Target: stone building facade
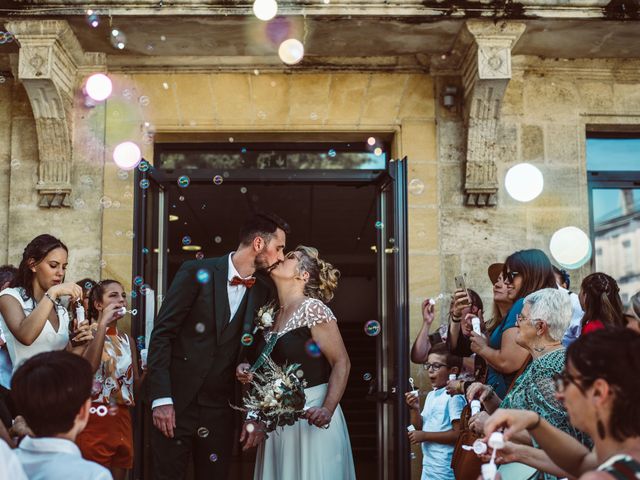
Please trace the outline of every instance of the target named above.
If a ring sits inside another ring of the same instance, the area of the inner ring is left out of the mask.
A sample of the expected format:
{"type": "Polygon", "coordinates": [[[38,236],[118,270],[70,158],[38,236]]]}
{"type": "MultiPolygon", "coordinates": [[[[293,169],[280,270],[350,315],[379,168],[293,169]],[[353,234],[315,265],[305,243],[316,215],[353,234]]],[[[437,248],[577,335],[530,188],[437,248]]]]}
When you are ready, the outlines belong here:
{"type": "MultiPolygon", "coordinates": [[[[420,306],[425,296],[452,291],[453,276],[466,271],[469,282],[488,300],[492,294],[485,267],[520,248],[548,248],[550,236],[556,229],[572,224],[588,232],[590,227],[585,152],[587,131],[608,130],[631,131],[640,129],[640,38],[634,31],[634,11],[601,2],[527,2],[502,8],[498,19],[491,17],[495,9],[490,2],[479,2],[480,18],[471,18],[472,5],[462,2],[459,7],[441,2],[360,5],[350,1],[330,8],[333,16],[376,32],[361,52],[350,51],[349,42],[358,32],[341,33],[343,56],[321,52],[294,68],[287,68],[262,52],[230,55],[228,61],[178,54],[144,58],[139,49],[120,54],[81,29],[83,7],[73,12],[55,12],[56,2],[43,0],[29,3],[53,9],[51,15],[27,16],[24,3],[16,2],[16,14],[0,19],[17,41],[0,49],[0,264],[18,263],[25,244],[38,233],[49,232],[64,239],[71,251],[68,277],[118,278],[126,285],[131,284],[135,188],[133,174],[123,175],[110,159],[117,142],[138,138],[145,158],[153,159],[154,142],[170,139],[184,141],[206,132],[228,135],[286,132],[340,133],[375,132],[391,136],[392,158],[407,158],[408,180],[421,180],[425,191],[408,195],[410,334],[413,338],[422,324],[420,306]],[[542,195],[528,204],[510,199],[503,186],[506,169],[519,162],[531,162],[542,170],[546,183],[542,195]],[[85,108],[81,87],[89,72],[106,71],[114,82],[113,97],[95,108],[85,108]],[[378,30],[387,14],[391,33],[398,35],[397,45],[378,30]],[[381,55],[377,56],[375,43],[384,38],[381,55]],[[444,96],[453,94],[453,105],[445,106],[444,96]],[[444,7],[458,13],[441,18],[444,7]],[[420,41],[429,42],[429,47],[418,48],[420,41]]],[[[103,8],[129,22],[155,15],[151,2],[124,2],[103,8]],[[135,3],[141,10],[126,10],[135,3]]],[[[320,6],[299,7],[287,3],[285,13],[319,19],[315,32],[328,32],[320,6]]],[[[207,15],[247,15],[249,7],[243,2],[213,2],[207,15]]],[[[185,0],[172,6],[174,14],[194,15],[199,7],[185,0]]],[[[137,35],[158,38],[157,25],[141,23],[137,35]]],[[[589,263],[574,274],[574,282],[592,269],[589,263]]],[[[315,39],[331,44],[331,35],[315,39]]],[[[181,34],[169,28],[167,36],[181,34]]]]}

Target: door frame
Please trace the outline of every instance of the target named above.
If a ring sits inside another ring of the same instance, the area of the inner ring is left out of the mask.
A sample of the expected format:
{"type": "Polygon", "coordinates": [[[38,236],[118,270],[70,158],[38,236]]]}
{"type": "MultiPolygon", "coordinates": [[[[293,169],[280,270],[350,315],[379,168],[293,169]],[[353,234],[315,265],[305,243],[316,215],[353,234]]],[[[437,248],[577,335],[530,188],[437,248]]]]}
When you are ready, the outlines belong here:
{"type": "MultiPolygon", "coordinates": [[[[378,391],[376,395],[378,402],[378,480],[407,478],[410,472],[409,447],[406,433],[407,415],[404,398],[409,371],[408,259],[407,194],[407,157],[396,161],[388,160],[386,170],[283,170],[228,170],[223,183],[248,185],[252,183],[269,184],[313,184],[324,183],[357,185],[374,184],[379,186],[379,211],[384,227],[378,230],[377,243],[379,264],[378,279],[379,312],[384,334],[378,336],[378,391]],[[395,238],[395,246],[388,248],[388,237],[395,238]],[[393,341],[392,356],[387,354],[389,341],[393,341]],[[393,220],[389,219],[387,206],[393,207],[393,220]]],[[[151,195],[157,195],[157,235],[158,243],[157,294],[165,294],[167,287],[167,255],[168,227],[166,185],[175,184],[180,176],[188,175],[192,184],[211,183],[212,177],[221,173],[219,169],[187,169],[162,170],[151,167],[143,172],[137,169],[135,174],[134,219],[136,230],[133,259],[133,278],[145,270],[145,256],[142,252],[147,230],[154,225],[148,217],[148,204],[151,195]],[[153,188],[139,188],[140,181],[145,179],[152,183],[153,188]]],[[[145,458],[144,449],[136,451],[136,478],[145,478],[139,458],[145,458]]],[[[139,320],[131,323],[133,336],[145,335],[145,324],[139,320]]],[[[139,294],[132,302],[139,312],[144,312],[144,299],[139,294]]],[[[140,428],[150,428],[144,421],[144,415],[138,410],[136,425],[140,428]]],[[[141,447],[145,443],[139,434],[136,445],[141,447]]]]}

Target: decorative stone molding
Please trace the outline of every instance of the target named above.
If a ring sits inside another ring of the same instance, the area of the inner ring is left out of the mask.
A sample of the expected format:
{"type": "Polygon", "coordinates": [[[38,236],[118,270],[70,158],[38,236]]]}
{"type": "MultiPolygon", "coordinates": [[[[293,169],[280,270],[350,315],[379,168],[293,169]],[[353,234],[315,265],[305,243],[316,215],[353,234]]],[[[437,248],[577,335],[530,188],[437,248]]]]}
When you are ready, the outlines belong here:
{"type": "Polygon", "coordinates": [[[8,22],[5,27],[14,34],[20,45],[18,64],[18,78],[24,86],[29,98],[36,123],[39,151],[38,181],[36,187],[40,196],[39,207],[70,207],[72,156],[72,112],[74,89],[79,68],[86,63],[85,58],[95,60],[95,55],[84,53],[78,41],[67,22],[62,20],[27,20],[8,22]]]}
{"type": "Polygon", "coordinates": [[[495,160],[498,121],[503,97],[512,74],[511,65],[511,50],[526,28],[525,23],[504,21],[496,22],[480,20],[468,20],[457,39],[450,55],[434,61],[433,68],[438,72],[450,75],[454,73],[461,76],[464,89],[464,112],[467,134],[466,144],[465,203],[470,206],[492,206],[497,204],[497,193],[499,185],[495,160]]]}

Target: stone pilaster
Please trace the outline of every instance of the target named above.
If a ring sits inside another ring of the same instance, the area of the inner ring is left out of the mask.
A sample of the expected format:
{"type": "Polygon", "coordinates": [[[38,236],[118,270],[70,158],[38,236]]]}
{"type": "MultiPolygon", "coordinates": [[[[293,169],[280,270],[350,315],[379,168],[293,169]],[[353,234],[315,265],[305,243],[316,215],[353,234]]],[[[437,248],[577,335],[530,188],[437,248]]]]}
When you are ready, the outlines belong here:
{"type": "Polygon", "coordinates": [[[26,20],[7,22],[7,29],[13,33],[20,45],[18,61],[18,78],[27,92],[35,118],[39,150],[38,182],[35,187],[39,194],[39,207],[70,207],[72,159],[72,105],[78,70],[85,62],[85,54],[67,22],[62,20],[26,20]]]}

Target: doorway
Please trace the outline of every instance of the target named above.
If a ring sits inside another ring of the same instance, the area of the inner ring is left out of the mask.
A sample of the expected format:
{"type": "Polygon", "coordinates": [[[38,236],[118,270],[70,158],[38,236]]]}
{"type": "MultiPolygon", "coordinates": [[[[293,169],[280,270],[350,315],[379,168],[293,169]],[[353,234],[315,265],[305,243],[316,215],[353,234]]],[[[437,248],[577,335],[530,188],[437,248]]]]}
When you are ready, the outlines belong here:
{"type": "MultiPolygon", "coordinates": [[[[152,310],[156,310],[181,263],[196,258],[221,256],[237,248],[237,233],[244,220],[254,211],[273,211],[291,224],[292,232],[287,241],[287,249],[303,244],[317,247],[321,256],[342,271],[339,286],[330,306],[336,315],[352,364],[349,382],[341,403],[348,425],[358,478],[404,478],[409,458],[405,432],[406,416],[402,394],[406,386],[397,380],[407,377],[406,331],[407,327],[406,302],[396,301],[406,294],[406,258],[402,269],[402,257],[406,257],[406,230],[403,226],[406,221],[406,199],[397,190],[405,191],[404,175],[397,176],[401,162],[390,162],[376,151],[374,160],[365,145],[287,145],[284,159],[253,144],[251,151],[256,153],[251,169],[223,170],[209,168],[215,146],[179,147],[187,156],[171,156],[170,168],[154,168],[138,173],[145,188],[140,191],[138,222],[144,234],[135,237],[148,246],[138,245],[134,268],[144,278],[147,289],[159,294],[152,310]],[[345,168],[318,168],[328,157],[339,161],[342,153],[345,168]],[[379,335],[367,335],[364,326],[372,319],[383,326],[379,335]],[[291,167],[286,158],[296,158],[297,169],[268,167],[291,167]],[[184,168],[195,161],[199,170],[184,168]],[[207,158],[192,152],[210,152],[207,158]],[[369,168],[352,168],[359,164],[369,168]]],[[[237,452],[231,478],[252,479],[254,455],[237,452]]],[[[145,296],[139,296],[141,312],[145,309],[145,296]]],[[[138,336],[146,326],[137,324],[138,336]]],[[[142,472],[135,478],[151,478],[142,472]]],[[[170,145],[165,152],[172,152],[177,147],[170,145]]],[[[144,445],[144,434],[138,440],[144,445]]]]}

